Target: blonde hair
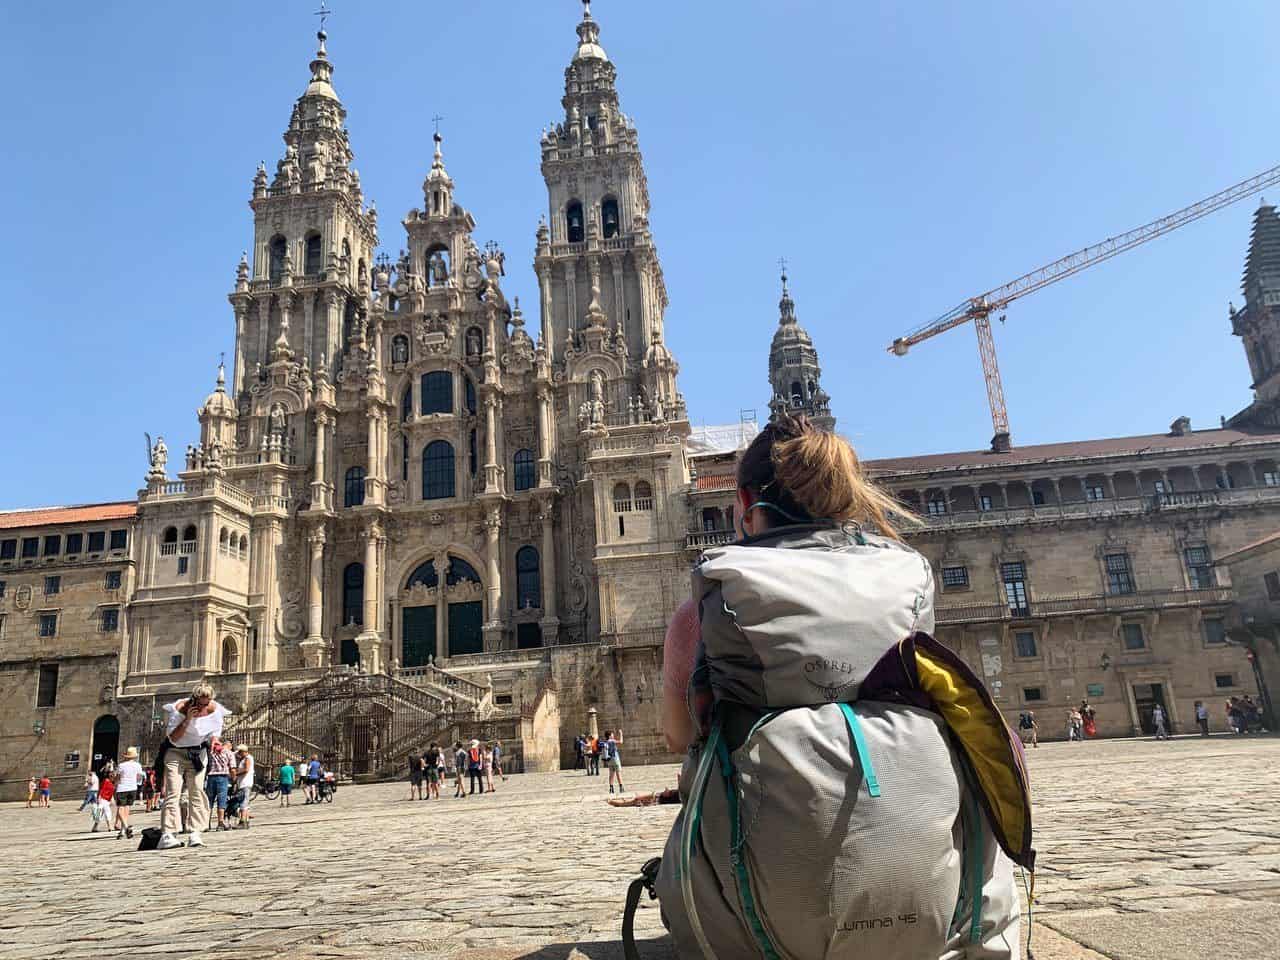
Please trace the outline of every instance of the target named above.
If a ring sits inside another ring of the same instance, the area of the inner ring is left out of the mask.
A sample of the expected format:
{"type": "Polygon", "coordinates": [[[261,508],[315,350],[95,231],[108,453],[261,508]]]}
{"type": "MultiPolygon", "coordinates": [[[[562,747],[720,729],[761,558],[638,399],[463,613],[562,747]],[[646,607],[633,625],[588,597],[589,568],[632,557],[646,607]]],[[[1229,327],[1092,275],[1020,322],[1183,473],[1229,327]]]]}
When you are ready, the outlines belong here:
{"type": "Polygon", "coordinates": [[[190,694],[192,700],[206,697],[212,701],[214,698],[214,690],[207,682],[200,682],[192,687],[190,694]]]}
{"type": "Polygon", "coordinates": [[[770,516],[771,526],[781,520],[808,522],[827,520],[839,523],[855,522],[899,541],[901,528],[918,524],[917,517],[868,478],[852,446],[844,438],[811,424],[804,416],[782,415],[765,427],[744,453],[738,467],[738,485],[779,511],[780,516],[770,516]]]}

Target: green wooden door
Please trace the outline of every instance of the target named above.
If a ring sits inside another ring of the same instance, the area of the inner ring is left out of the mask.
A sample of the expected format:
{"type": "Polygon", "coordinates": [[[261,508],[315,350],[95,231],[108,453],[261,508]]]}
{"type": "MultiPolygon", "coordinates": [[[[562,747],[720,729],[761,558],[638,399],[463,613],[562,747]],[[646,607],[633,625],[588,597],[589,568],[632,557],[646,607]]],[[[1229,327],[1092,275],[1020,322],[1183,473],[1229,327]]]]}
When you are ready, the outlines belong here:
{"type": "Polygon", "coordinates": [[[448,641],[448,656],[453,656],[483,652],[482,618],[482,602],[473,602],[449,604],[448,641]]]}
{"type": "Polygon", "coordinates": [[[420,607],[408,607],[403,609],[403,639],[402,667],[424,667],[428,662],[428,658],[435,655],[436,635],[436,606],[422,606],[420,607]]]}

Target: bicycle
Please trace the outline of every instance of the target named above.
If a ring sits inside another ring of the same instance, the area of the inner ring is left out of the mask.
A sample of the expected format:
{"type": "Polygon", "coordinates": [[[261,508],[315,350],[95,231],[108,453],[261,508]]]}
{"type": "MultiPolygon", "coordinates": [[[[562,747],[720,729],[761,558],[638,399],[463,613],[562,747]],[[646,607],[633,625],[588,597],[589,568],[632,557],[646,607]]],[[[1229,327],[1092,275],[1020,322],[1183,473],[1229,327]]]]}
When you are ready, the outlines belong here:
{"type": "Polygon", "coordinates": [[[272,779],[256,780],[252,789],[252,797],[262,796],[269,800],[274,800],[278,798],[280,794],[280,785],[278,780],[272,779]]]}

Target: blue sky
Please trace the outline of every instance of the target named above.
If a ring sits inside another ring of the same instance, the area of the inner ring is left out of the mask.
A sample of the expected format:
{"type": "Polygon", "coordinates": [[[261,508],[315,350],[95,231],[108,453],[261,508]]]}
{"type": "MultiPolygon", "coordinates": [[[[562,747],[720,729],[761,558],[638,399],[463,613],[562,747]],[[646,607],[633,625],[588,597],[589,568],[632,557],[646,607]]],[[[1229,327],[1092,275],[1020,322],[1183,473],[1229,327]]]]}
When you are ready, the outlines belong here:
{"type": "MultiPolygon", "coordinates": [[[[740,407],[765,411],[767,346],[777,321],[777,258],[787,256],[799,315],[818,346],[840,424],[866,458],[985,447],[991,432],[974,335],[963,327],[896,360],[883,350],[891,339],[957,303],[1077,248],[1146,222],[1275,164],[1280,80],[1260,42],[1280,28],[1280,8],[1259,1],[1217,5],[1177,0],[874,4],[596,0],[594,11],[645,153],[656,233],[671,299],[666,328],[695,422],[736,421],[740,407]]],[[[241,250],[251,243],[250,184],[259,159],[274,169],[291,106],[307,82],[317,2],[3,4],[0,83],[8,93],[0,164],[5,228],[0,233],[4,388],[0,398],[0,508],[132,497],[145,473],[142,432],[162,433],[177,451],[198,434],[194,411],[211,388],[219,352],[232,352],[233,318],[226,299],[241,250]]],[[[537,163],[540,128],[556,119],[581,8],[576,0],[469,3],[384,1],[376,5],[342,3],[329,23],[329,47],[366,195],[378,202],[385,250],[399,251],[402,213],[420,204],[434,114],[440,114],[458,199],[478,219],[477,241],[497,240],[508,253],[506,290],[537,304],[532,262],[535,225],[547,202],[537,163]]],[[[1205,428],[1249,402],[1247,364],[1226,319],[1227,300],[1236,300],[1254,202],[1244,202],[1013,305],[996,334],[1015,444],[1157,432],[1183,413],[1205,428]]]]}

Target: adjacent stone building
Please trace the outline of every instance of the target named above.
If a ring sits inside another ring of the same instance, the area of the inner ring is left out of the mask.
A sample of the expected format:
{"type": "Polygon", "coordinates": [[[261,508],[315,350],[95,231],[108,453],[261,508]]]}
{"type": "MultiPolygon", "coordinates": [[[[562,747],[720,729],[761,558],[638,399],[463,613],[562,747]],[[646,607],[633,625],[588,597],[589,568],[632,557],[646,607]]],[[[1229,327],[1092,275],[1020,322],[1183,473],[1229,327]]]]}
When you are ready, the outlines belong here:
{"type": "MultiPolygon", "coordinates": [[[[666,757],[659,727],[663,625],[689,589],[689,571],[702,549],[732,540],[735,459],[758,430],[750,415],[730,427],[692,428],[665,337],[666,285],[649,221],[650,199],[635,124],[621,110],[616,74],[587,3],[566,77],[562,119],[540,138],[548,212],[533,234],[534,320],[503,289],[508,263],[497,243],[480,244],[437,135],[419,206],[403,215],[399,259],[380,257],[381,222],[362,191],[323,33],[302,94],[293,107],[274,174],[261,166],[251,182],[252,252],[241,257],[230,296],[235,358],[198,410],[199,436],[179,457],[158,439],[137,502],[0,515],[0,775],[5,797],[19,794],[29,772],[60,771],[62,790],[77,788],[85,765],[136,742],[147,754],[159,740],[157,706],[206,676],[238,714],[234,733],[268,756],[321,752],[343,773],[399,770],[404,754],[432,740],[472,734],[502,738],[516,764],[543,770],[570,758],[577,731],[623,727],[629,762],[666,757]]],[[[1153,703],[1164,703],[1176,730],[1192,727],[1191,702],[1254,689],[1243,648],[1230,643],[1231,577],[1214,561],[1280,528],[1280,421],[1272,414],[1280,349],[1280,218],[1266,205],[1257,211],[1245,279],[1245,307],[1231,318],[1246,347],[1258,401],[1221,429],[1194,431],[1184,417],[1159,435],[872,461],[867,469],[923,520],[911,538],[937,568],[939,636],[976,666],[1010,716],[1034,708],[1051,736],[1072,703],[1090,699],[1105,735],[1146,730],[1153,703]]],[[[801,325],[786,277],[768,360],[770,411],[795,410],[834,430],[816,347],[801,325]]]]}

